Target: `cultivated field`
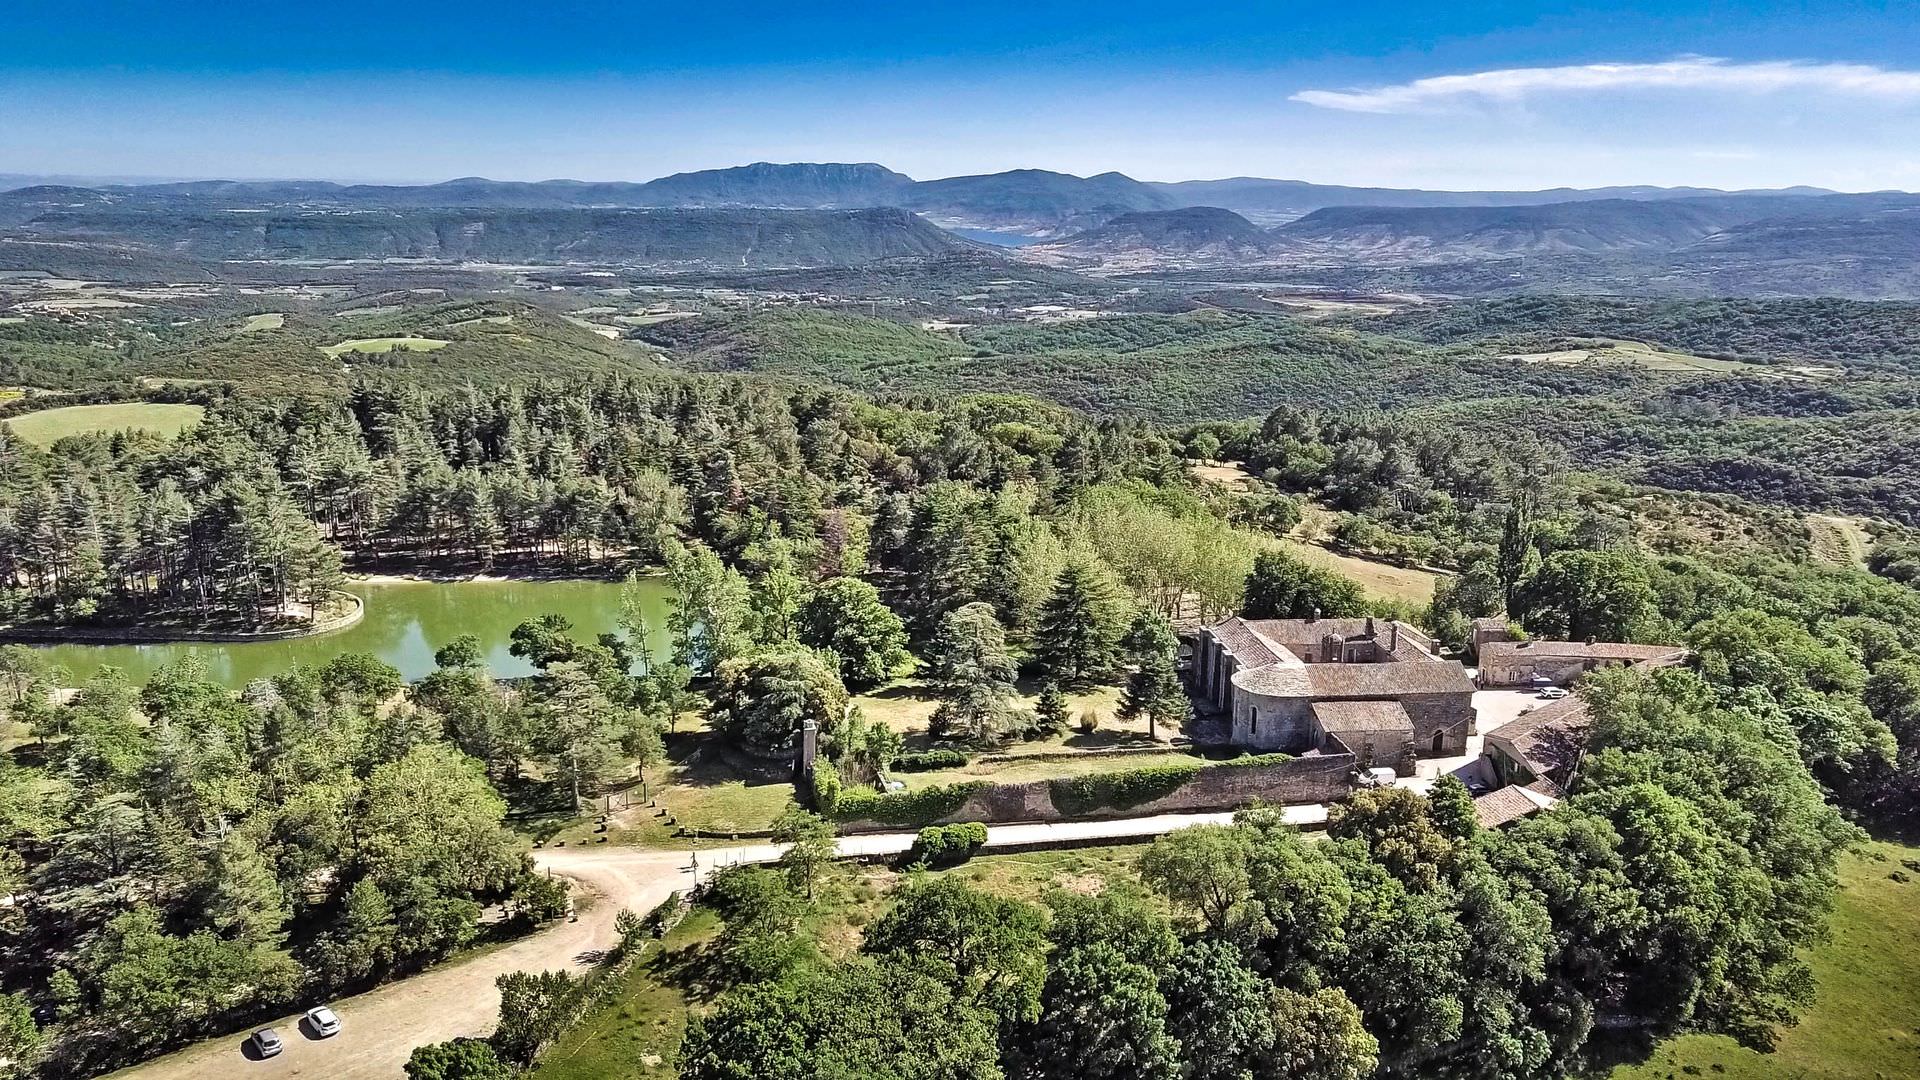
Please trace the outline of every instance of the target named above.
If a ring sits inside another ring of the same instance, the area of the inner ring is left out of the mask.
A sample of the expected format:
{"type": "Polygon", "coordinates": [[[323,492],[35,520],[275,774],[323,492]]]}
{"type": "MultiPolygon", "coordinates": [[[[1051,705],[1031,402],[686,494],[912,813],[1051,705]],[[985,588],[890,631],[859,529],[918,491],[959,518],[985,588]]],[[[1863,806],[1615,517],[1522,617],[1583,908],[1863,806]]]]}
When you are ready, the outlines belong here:
{"type": "Polygon", "coordinates": [[[136,429],[152,431],[170,437],[199,422],[205,411],[200,405],[134,402],[130,403],[72,406],[27,413],[5,421],[19,437],[40,446],[46,446],[61,438],[75,435],[136,429]]]}
{"type": "Polygon", "coordinates": [[[285,315],[281,313],[266,313],[249,316],[241,331],[246,332],[251,332],[278,329],[284,327],[285,315]]]}
{"type": "Polygon", "coordinates": [[[1866,567],[1868,554],[1873,542],[1872,537],[1861,520],[1856,518],[1810,513],[1807,518],[1812,550],[1815,556],[1826,562],[1853,567],[1866,567]]]}
{"type": "Polygon", "coordinates": [[[1318,545],[1287,539],[1279,542],[1289,553],[1313,565],[1337,572],[1356,581],[1370,594],[1379,598],[1425,605],[1432,600],[1438,576],[1431,572],[1334,552],[1318,545]]]}

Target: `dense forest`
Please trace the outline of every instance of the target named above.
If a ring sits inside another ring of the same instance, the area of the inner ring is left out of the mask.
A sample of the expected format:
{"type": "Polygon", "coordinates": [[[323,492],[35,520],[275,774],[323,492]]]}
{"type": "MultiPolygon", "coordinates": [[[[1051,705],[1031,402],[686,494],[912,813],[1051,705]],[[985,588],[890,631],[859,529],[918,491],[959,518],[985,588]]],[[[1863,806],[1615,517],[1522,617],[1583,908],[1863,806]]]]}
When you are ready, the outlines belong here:
{"type": "Polygon", "coordinates": [[[399,673],[368,657],[346,653],[320,668],[295,668],[235,695],[188,660],[135,687],[110,668],[84,683],[66,705],[47,703],[44,665],[23,646],[0,646],[10,713],[35,736],[34,751],[0,760],[0,891],[17,900],[0,910],[0,948],[7,989],[32,997],[0,996],[11,1009],[31,1000],[30,1024],[7,1029],[9,1069],[39,1061],[47,1076],[85,1076],[143,1058],[178,1042],[268,1015],[308,995],[352,991],[413,970],[468,946],[511,935],[564,913],[565,889],[531,872],[522,841],[502,824],[507,805],[479,761],[463,751],[489,718],[540,707],[538,693],[516,703],[494,686],[455,642],[443,651],[445,667],[401,702],[399,673]],[[504,918],[481,921],[490,906],[504,918]]]}

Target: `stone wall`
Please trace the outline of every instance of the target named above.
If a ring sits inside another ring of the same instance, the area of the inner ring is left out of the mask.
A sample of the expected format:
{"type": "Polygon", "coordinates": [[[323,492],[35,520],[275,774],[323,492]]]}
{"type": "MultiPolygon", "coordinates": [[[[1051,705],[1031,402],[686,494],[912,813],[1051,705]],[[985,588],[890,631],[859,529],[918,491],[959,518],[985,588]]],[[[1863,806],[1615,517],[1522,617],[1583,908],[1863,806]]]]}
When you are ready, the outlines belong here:
{"type": "MultiPolygon", "coordinates": [[[[1050,780],[990,785],[972,794],[958,810],[932,823],[939,824],[968,821],[998,824],[1152,816],[1162,814],[1222,812],[1239,809],[1257,801],[1277,804],[1322,803],[1342,799],[1349,791],[1356,760],[1352,753],[1321,754],[1262,765],[1204,764],[1191,779],[1166,796],[1138,805],[1110,808],[1089,814],[1069,815],[1055,806],[1050,780]]],[[[840,823],[842,832],[900,831],[902,826],[867,820],[840,823]]]]}
{"type": "Polygon", "coordinates": [[[1457,755],[1466,753],[1466,742],[1474,715],[1471,693],[1408,695],[1398,698],[1412,723],[1416,755],[1422,757],[1457,755]],[[1437,752],[1433,741],[1437,733],[1442,739],[1437,752]]]}
{"type": "Polygon", "coordinates": [[[1294,752],[1314,746],[1320,739],[1312,714],[1312,699],[1305,696],[1275,697],[1239,691],[1233,719],[1232,740],[1235,745],[1257,750],[1294,752]]]}

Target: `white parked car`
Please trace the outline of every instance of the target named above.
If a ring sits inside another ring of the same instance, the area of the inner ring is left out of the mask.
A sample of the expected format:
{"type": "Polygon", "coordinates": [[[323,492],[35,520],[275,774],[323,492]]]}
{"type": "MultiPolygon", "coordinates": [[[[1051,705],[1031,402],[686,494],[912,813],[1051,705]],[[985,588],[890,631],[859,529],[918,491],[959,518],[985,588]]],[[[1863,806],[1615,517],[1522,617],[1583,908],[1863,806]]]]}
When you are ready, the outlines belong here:
{"type": "Polygon", "coordinates": [[[341,1020],[329,1007],[322,1005],[309,1010],[303,1018],[316,1035],[323,1038],[335,1035],[341,1030],[341,1020]]]}
{"type": "Polygon", "coordinates": [[[1552,700],[1562,699],[1569,696],[1569,690],[1559,687],[1547,687],[1540,690],[1538,696],[1543,699],[1552,700]]]}

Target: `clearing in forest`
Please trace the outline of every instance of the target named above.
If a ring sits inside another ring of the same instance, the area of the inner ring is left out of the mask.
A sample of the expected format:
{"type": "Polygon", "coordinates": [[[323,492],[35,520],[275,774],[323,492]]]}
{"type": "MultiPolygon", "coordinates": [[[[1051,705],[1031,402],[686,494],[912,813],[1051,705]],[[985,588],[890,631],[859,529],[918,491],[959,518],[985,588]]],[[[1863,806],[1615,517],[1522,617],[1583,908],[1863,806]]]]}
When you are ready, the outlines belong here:
{"type": "MultiPolygon", "coordinates": [[[[1561,366],[1575,366],[1590,363],[1630,364],[1651,370],[1708,374],[1724,374],[1736,372],[1769,373],[1768,368],[1739,361],[1717,359],[1663,350],[1643,342],[1618,339],[1580,339],[1582,347],[1536,353],[1505,354],[1500,358],[1528,363],[1561,366]]],[[[1795,377],[1808,377],[1808,369],[1792,369],[1795,377]]]]}
{"type": "Polygon", "coordinates": [[[36,445],[46,446],[61,438],[75,435],[136,429],[150,431],[170,437],[199,422],[205,410],[201,405],[137,402],[125,403],[71,406],[26,413],[6,420],[16,435],[36,445]]]}
{"type": "Polygon", "coordinates": [[[329,357],[337,358],[352,352],[367,354],[382,354],[398,349],[413,351],[430,351],[442,348],[449,344],[447,340],[416,337],[386,337],[348,340],[322,349],[329,357]]]}
{"type": "Polygon", "coordinates": [[[284,325],[285,315],[281,313],[265,313],[249,316],[245,324],[242,328],[242,332],[254,332],[266,330],[281,329],[284,325]]]}
{"type": "Polygon", "coordinates": [[[1831,564],[1865,568],[1872,538],[1861,519],[1823,514],[1808,514],[1807,523],[1811,536],[1810,548],[1817,559],[1831,564]]]}
{"type": "Polygon", "coordinates": [[[1370,594],[1381,599],[1425,605],[1431,602],[1439,576],[1432,572],[1335,552],[1317,545],[1286,538],[1279,542],[1285,550],[1312,565],[1336,572],[1357,582],[1370,594]]]}
{"type": "Polygon", "coordinates": [[[1196,478],[1205,482],[1217,483],[1232,489],[1242,491],[1247,490],[1253,477],[1246,469],[1243,463],[1231,461],[1200,461],[1193,464],[1191,468],[1192,473],[1196,478]]]}

